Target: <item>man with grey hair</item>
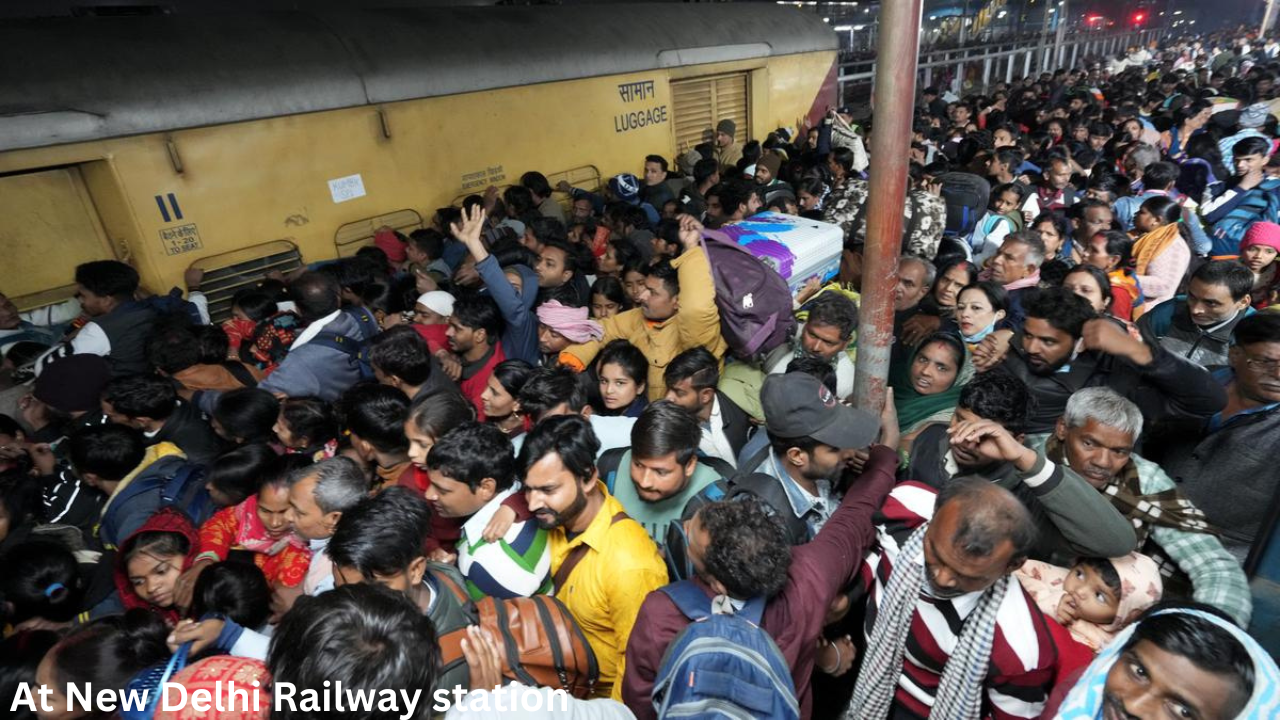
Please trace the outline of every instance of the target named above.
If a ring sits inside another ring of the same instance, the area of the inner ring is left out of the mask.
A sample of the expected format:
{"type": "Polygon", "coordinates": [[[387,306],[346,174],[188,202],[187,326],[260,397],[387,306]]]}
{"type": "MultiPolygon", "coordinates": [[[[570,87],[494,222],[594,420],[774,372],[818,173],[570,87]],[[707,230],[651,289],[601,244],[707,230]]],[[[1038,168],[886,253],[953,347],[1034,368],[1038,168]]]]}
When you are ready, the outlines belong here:
{"type": "Polygon", "coordinates": [[[303,586],[304,594],[313,595],[333,588],[332,564],[326,552],[327,544],[343,514],[370,494],[369,480],[356,462],[344,456],[338,456],[295,471],[289,477],[289,508],[287,515],[295,533],[308,542],[313,554],[303,586]]]}
{"type": "MultiPolygon", "coordinates": [[[[294,470],[287,479],[289,487],[289,508],[286,515],[295,533],[308,542],[312,551],[310,566],[300,589],[274,588],[272,599],[272,623],[284,615],[300,595],[318,595],[334,588],[333,564],[325,550],[342,516],[370,495],[370,481],[355,461],[342,455],[294,470]]],[[[197,653],[212,644],[229,655],[266,660],[270,637],[249,628],[243,628],[228,620],[212,618],[196,622],[184,621],[175,628],[169,639],[170,644],[193,642],[192,653],[197,653]]]]}
{"type": "Polygon", "coordinates": [[[1109,387],[1082,388],[1071,395],[1052,435],[1039,437],[1031,445],[1050,460],[1070,467],[1103,495],[1131,522],[1138,536],[1139,550],[1156,560],[1164,580],[1166,597],[1182,593],[1227,612],[1241,627],[1247,627],[1251,612],[1251,597],[1245,575],[1236,559],[1226,550],[1200,510],[1180,492],[1173,480],[1156,464],[1132,452],[1143,427],[1143,416],[1138,406],[1109,387]]]}
{"type": "Polygon", "coordinates": [[[936,279],[936,267],[929,261],[916,256],[904,255],[899,260],[897,266],[897,283],[893,288],[894,327],[894,337],[898,339],[893,348],[895,361],[906,361],[897,356],[906,354],[910,351],[906,343],[899,340],[904,336],[906,323],[922,313],[922,301],[929,293],[936,279]]]}
{"type": "Polygon", "coordinates": [[[1037,287],[1040,281],[1040,265],[1046,260],[1046,249],[1038,231],[1029,229],[1009,233],[996,254],[992,258],[987,269],[980,274],[980,279],[991,280],[1000,284],[1008,294],[1008,315],[1005,321],[1012,327],[1021,327],[1024,319],[1023,310],[1024,296],[1037,287]]]}

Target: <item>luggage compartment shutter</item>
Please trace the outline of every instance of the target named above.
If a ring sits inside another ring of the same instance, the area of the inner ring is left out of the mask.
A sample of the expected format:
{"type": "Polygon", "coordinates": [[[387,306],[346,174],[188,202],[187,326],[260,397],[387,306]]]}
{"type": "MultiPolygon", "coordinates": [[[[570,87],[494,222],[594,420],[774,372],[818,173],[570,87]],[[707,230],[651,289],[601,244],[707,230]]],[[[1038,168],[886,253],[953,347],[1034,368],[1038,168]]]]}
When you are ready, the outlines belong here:
{"type": "Polygon", "coordinates": [[[700,143],[713,140],[715,125],[722,119],[730,119],[735,122],[737,129],[736,139],[740,141],[750,137],[750,129],[748,123],[748,72],[730,74],[676,81],[671,83],[677,152],[683,153],[700,143]]]}

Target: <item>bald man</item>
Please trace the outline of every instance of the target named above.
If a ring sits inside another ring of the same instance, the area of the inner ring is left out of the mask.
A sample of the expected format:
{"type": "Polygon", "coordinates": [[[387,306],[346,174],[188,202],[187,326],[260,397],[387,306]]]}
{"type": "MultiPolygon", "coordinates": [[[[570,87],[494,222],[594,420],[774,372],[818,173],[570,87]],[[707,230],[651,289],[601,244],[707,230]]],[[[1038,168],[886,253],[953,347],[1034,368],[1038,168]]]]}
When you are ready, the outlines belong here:
{"type": "Polygon", "coordinates": [[[950,664],[965,664],[955,676],[986,678],[980,694],[981,716],[1002,719],[1039,717],[1061,663],[1057,637],[1050,631],[1051,619],[1045,618],[1011,573],[1022,564],[1034,542],[1037,528],[1027,509],[1010,491],[978,477],[956,478],[939,493],[924,484],[909,482],[896,486],[882,510],[879,551],[868,557],[872,597],[866,619],[867,651],[846,718],[878,720],[885,718],[963,717],[970,714],[964,699],[973,689],[941,682],[950,664]],[[901,572],[908,576],[891,584],[901,572]]]}

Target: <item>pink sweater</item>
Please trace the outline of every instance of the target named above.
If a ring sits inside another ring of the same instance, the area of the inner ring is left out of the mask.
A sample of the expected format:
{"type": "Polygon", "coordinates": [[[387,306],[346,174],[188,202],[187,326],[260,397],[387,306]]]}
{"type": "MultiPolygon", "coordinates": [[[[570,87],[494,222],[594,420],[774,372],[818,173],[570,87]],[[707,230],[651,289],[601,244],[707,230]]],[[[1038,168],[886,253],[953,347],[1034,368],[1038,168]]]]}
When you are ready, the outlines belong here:
{"type": "Polygon", "coordinates": [[[1144,305],[1148,310],[1158,304],[1174,297],[1190,263],[1191,253],[1187,243],[1180,238],[1169,244],[1165,251],[1151,260],[1147,268],[1148,274],[1138,276],[1145,298],[1144,305]]]}

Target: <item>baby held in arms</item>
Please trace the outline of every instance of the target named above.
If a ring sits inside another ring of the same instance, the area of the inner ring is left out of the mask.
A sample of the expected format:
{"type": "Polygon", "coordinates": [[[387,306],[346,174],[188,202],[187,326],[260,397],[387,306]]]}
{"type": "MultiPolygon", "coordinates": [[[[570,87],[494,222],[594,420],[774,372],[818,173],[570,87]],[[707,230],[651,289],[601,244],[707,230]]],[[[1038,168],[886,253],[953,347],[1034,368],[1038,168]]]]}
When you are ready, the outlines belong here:
{"type": "Polygon", "coordinates": [[[1015,574],[1026,590],[1035,600],[1040,610],[1066,627],[1074,638],[1096,652],[1104,648],[1145,610],[1160,601],[1162,594],[1162,580],[1156,563],[1149,557],[1135,552],[1113,559],[1081,557],[1068,569],[1029,559],[1015,574]]]}

